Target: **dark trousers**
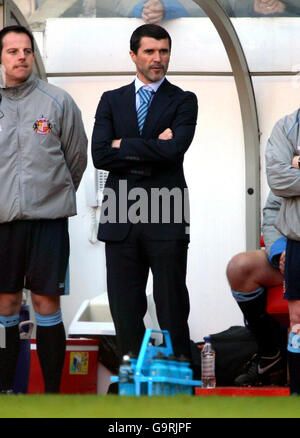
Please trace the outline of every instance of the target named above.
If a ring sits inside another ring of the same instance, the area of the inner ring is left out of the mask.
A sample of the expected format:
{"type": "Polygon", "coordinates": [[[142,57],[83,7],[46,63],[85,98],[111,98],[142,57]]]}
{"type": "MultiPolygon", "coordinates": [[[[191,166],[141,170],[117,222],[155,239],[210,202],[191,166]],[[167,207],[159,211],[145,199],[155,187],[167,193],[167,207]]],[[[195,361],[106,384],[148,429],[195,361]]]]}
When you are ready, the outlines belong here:
{"type": "Polygon", "coordinates": [[[164,240],[157,241],[147,238],[143,231],[143,224],[137,224],[132,226],[131,230],[127,238],[121,242],[106,242],[107,283],[110,308],[116,331],[117,340],[121,355],[131,353],[138,355],[145,331],[143,319],[147,311],[146,285],[150,268],[153,276],[153,293],[160,330],[168,330],[170,334],[174,352],[178,358],[181,354],[190,359],[190,343],[188,323],[189,307],[189,298],[186,283],[186,271],[188,242],[181,240],[164,240]]]}

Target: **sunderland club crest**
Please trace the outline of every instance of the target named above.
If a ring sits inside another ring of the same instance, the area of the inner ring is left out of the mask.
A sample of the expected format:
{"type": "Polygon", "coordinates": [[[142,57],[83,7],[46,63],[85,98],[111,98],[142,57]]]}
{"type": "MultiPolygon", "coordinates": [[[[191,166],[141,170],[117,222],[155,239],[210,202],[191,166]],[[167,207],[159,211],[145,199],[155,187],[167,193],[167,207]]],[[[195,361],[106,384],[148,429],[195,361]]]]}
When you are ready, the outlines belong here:
{"type": "Polygon", "coordinates": [[[41,118],[37,119],[34,123],[33,128],[37,134],[44,135],[50,133],[52,128],[50,121],[42,116],[41,118]]]}

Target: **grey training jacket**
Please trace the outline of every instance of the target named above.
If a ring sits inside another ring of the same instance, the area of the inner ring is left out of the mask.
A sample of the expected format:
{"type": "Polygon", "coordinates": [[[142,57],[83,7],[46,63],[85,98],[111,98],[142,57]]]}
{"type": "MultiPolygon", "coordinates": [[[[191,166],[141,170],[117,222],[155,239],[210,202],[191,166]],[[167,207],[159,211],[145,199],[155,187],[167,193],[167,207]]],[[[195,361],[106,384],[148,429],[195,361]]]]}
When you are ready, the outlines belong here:
{"type": "Polygon", "coordinates": [[[32,73],[28,79],[18,86],[0,89],[1,96],[0,117],[0,223],[8,222],[21,219],[52,219],[76,215],[76,205],[75,192],[78,187],[87,163],[87,139],[84,129],[80,110],[67,92],[38,78],[32,73]]]}
{"type": "Polygon", "coordinates": [[[293,157],[300,154],[299,121],[299,109],[291,114],[284,117],[277,122],[274,127],[267,145],[265,154],[267,178],[270,187],[274,194],[283,198],[281,207],[276,222],[276,226],[283,235],[294,240],[300,240],[300,169],[293,168],[291,164],[293,157]]]}
{"type": "Polygon", "coordinates": [[[266,252],[269,258],[272,245],[279,239],[283,237],[283,236],[275,226],[276,220],[279,213],[282,201],[282,198],[276,196],[270,191],[263,209],[263,215],[262,230],[266,252]]]}

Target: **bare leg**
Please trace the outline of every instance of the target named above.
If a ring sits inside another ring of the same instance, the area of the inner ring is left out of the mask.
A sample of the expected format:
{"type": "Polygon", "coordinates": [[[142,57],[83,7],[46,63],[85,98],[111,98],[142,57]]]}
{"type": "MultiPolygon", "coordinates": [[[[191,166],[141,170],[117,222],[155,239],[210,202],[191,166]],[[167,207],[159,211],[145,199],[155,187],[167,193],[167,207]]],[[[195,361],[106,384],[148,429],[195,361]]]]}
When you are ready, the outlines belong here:
{"type": "Polygon", "coordinates": [[[246,293],[251,292],[262,286],[267,288],[277,286],[283,284],[283,277],[279,270],[273,267],[270,263],[264,250],[255,250],[238,254],[233,257],[228,264],[227,269],[227,277],[230,285],[233,290],[246,293]]]}

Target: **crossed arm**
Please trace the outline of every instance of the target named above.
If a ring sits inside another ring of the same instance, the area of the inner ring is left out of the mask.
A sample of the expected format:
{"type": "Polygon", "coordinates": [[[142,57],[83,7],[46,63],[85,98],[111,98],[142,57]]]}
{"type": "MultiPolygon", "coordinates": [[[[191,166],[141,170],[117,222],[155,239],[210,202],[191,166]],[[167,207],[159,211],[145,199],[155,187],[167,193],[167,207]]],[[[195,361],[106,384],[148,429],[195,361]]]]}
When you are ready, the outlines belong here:
{"type": "Polygon", "coordinates": [[[300,196],[300,170],[298,166],[298,160],[299,156],[295,147],[290,139],[285,127],[284,126],[284,121],[280,121],[275,126],[268,142],[265,155],[266,159],[266,167],[268,182],[270,187],[275,195],[288,198],[296,196],[300,196]]]}
{"type": "MultiPolygon", "coordinates": [[[[158,139],[163,140],[168,140],[172,138],[173,138],[173,133],[171,129],[170,128],[166,128],[158,137],[158,139]]],[[[114,148],[120,148],[120,146],[122,139],[116,139],[112,141],[111,146],[114,148]]]]}
{"type": "Polygon", "coordinates": [[[161,165],[173,163],[183,159],[184,154],[190,145],[194,135],[197,117],[197,97],[192,93],[186,93],[174,109],[174,115],[169,127],[158,133],[154,134],[152,138],[135,137],[116,138],[116,132],[126,132],[120,123],[114,121],[109,99],[104,93],[97,110],[96,119],[92,139],[92,155],[95,168],[111,171],[114,170],[123,172],[136,173],[140,173],[145,170],[151,173],[151,168],[154,163],[160,163],[161,165]]]}

